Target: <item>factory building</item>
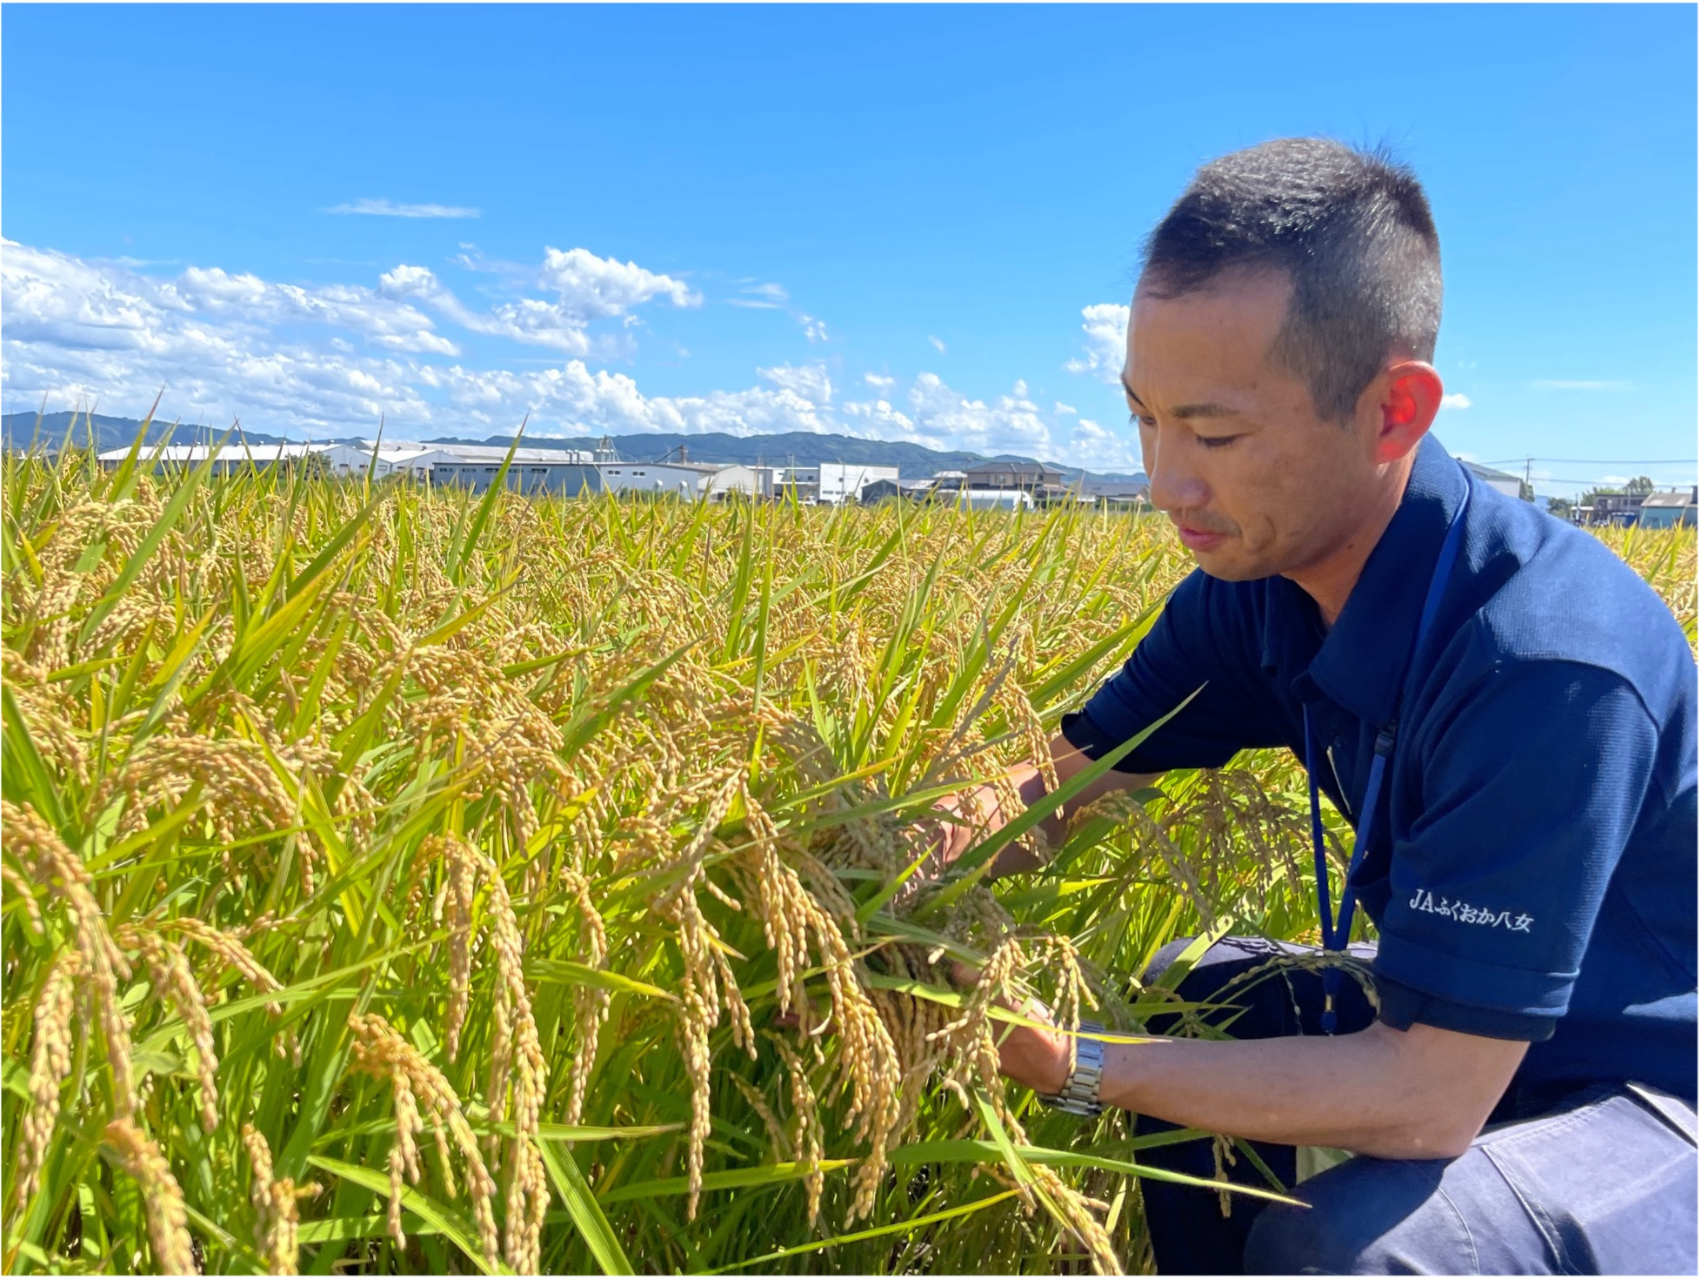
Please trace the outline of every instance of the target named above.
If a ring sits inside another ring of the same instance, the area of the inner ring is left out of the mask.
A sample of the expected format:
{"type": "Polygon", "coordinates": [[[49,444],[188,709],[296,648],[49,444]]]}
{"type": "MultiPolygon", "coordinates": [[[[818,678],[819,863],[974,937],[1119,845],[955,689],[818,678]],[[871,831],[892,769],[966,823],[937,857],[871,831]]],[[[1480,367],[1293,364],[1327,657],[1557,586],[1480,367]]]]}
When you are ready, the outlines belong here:
{"type": "MultiPolygon", "coordinates": [[[[519,492],[573,496],[603,489],[602,477],[590,453],[580,450],[515,447],[506,478],[506,487],[519,492]]],[[[490,489],[510,452],[508,446],[446,444],[432,447],[441,457],[430,466],[430,479],[436,485],[454,484],[464,486],[476,493],[490,489]]]]}
{"type": "Polygon", "coordinates": [[[798,502],[832,504],[861,501],[866,486],[881,481],[899,482],[899,467],[860,464],[822,463],[814,466],[775,468],[770,493],[774,497],[795,497],[798,502]]]}
{"type": "Polygon", "coordinates": [[[762,492],[763,473],[771,469],[731,464],[716,464],[680,461],[658,463],[610,462],[598,464],[604,489],[617,493],[720,499],[733,494],[756,496],[762,492]]]}
{"type": "MultiPolygon", "coordinates": [[[[144,445],[138,453],[138,465],[158,471],[196,467],[212,458],[212,473],[223,475],[253,467],[259,469],[280,465],[291,466],[306,464],[334,467],[359,453],[350,446],[306,443],[259,444],[235,438],[222,444],[168,445],[144,445]]],[[[130,446],[100,452],[98,459],[103,466],[110,468],[120,465],[130,454],[130,446]]]]}

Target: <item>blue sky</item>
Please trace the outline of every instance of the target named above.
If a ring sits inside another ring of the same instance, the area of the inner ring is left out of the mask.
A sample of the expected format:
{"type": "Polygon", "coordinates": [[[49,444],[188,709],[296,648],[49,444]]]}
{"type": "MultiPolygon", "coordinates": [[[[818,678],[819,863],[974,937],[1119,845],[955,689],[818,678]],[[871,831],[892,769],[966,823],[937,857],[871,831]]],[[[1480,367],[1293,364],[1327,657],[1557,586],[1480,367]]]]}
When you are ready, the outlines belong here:
{"type": "Polygon", "coordinates": [[[535,434],[644,430],[834,430],[1130,470],[1137,459],[1114,379],[1116,343],[1141,238],[1206,158],[1278,135],[1316,133],[1391,145],[1426,181],[1442,236],[1447,295],[1438,363],[1453,398],[1436,431],[1453,450],[1487,461],[1533,456],[1543,492],[1570,492],[1609,475],[1693,481],[1697,454],[1696,10],[1688,6],[492,7],[7,6],[0,27],[4,407],[142,412],[162,386],[169,416],[300,434],[370,432],[382,411],[391,437],[510,431],[530,411],[535,434]]]}

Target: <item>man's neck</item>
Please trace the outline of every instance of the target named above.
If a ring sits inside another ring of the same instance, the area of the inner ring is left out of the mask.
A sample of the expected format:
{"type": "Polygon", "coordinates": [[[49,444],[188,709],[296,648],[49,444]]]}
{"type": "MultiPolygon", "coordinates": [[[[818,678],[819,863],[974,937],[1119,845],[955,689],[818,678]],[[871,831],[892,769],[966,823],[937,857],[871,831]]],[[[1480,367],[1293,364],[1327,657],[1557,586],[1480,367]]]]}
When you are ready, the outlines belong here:
{"type": "Polygon", "coordinates": [[[1390,524],[1404,497],[1412,467],[1411,455],[1396,467],[1362,520],[1325,555],[1302,569],[1284,574],[1315,600],[1326,631],[1339,617],[1371,554],[1390,524]]]}

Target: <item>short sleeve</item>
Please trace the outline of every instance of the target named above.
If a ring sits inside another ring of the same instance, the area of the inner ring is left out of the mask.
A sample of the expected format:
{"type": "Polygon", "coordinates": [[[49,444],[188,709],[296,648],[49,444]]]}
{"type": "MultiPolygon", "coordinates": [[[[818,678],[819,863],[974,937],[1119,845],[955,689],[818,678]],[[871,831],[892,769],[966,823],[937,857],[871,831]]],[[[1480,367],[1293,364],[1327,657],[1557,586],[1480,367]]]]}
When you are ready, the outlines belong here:
{"type": "Polygon", "coordinates": [[[1394,848],[1390,866],[1390,899],[1380,923],[1375,970],[1382,994],[1382,1020],[1403,1030],[1414,1022],[1504,1039],[1543,1041],[1565,1012],[1607,888],[1651,786],[1658,741],[1657,726],[1630,684],[1613,672],[1577,663],[1544,660],[1498,670],[1465,699],[1423,749],[1420,813],[1394,848]]]}
{"type": "Polygon", "coordinates": [[[1199,689],[1198,695],[1174,718],[1117,763],[1117,772],[1156,773],[1178,768],[1222,766],[1244,747],[1282,745],[1286,740],[1283,723],[1259,664],[1257,606],[1247,584],[1223,583],[1196,569],[1175,589],[1156,621],[1122,668],[1097,689],[1080,713],[1064,716],[1061,727],[1064,737],[1092,760],[1127,741],[1174,710],[1199,689]]]}

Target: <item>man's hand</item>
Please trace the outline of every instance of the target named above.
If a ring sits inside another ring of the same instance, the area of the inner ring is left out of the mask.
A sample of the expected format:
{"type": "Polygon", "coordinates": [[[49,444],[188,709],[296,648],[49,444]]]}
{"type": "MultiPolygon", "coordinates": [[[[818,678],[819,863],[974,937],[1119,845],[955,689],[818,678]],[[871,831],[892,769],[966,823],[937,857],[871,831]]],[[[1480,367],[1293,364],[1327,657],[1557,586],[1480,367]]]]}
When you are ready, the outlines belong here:
{"type": "MultiPolygon", "coordinates": [[[[1010,822],[1048,793],[1044,771],[1031,761],[1011,767],[1006,775],[1016,802],[1000,804],[1000,790],[989,784],[969,788],[940,802],[935,809],[948,817],[938,820],[936,836],[937,857],[924,864],[930,878],[954,864],[964,853],[1010,822]]],[[[1062,841],[1068,816],[1108,792],[1139,789],[1152,784],[1159,775],[1140,775],[1111,771],[1085,788],[1058,812],[1049,816],[1038,828],[1053,848],[1062,841]]],[[[1014,842],[1003,847],[995,857],[989,874],[994,878],[1035,869],[1042,863],[1025,845],[1014,842]]],[[[1061,786],[1091,762],[1060,734],[1049,745],[1053,770],[1061,786]]]]}
{"type": "Polygon", "coordinates": [[[1002,827],[1015,815],[1003,814],[996,788],[988,783],[958,793],[939,802],[935,807],[940,816],[934,837],[936,857],[932,860],[939,870],[952,866],[968,850],[1002,827]]]}
{"type": "MultiPolygon", "coordinates": [[[[1031,998],[1020,1008],[1007,998],[999,1001],[1001,1007],[1021,1014],[1039,1026],[1000,1022],[993,1034],[999,1049],[1000,1071],[1006,1078],[1045,1094],[1056,1094],[1064,1088],[1069,1076],[1070,1037],[1056,1028],[1051,1011],[1038,998],[1031,998]]],[[[974,988],[980,976],[977,970],[960,962],[954,962],[952,968],[953,985],[963,990],[974,988]]]]}

